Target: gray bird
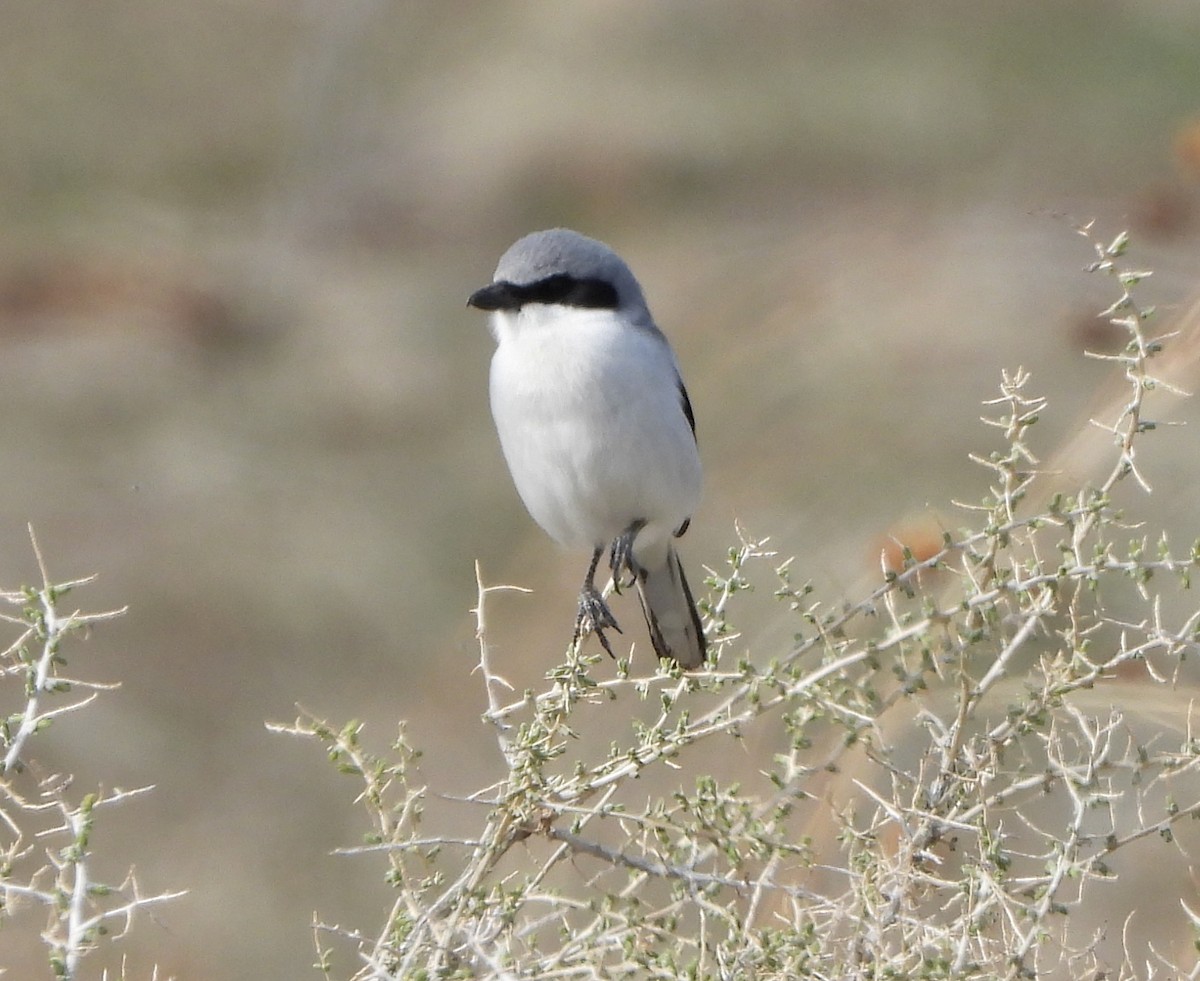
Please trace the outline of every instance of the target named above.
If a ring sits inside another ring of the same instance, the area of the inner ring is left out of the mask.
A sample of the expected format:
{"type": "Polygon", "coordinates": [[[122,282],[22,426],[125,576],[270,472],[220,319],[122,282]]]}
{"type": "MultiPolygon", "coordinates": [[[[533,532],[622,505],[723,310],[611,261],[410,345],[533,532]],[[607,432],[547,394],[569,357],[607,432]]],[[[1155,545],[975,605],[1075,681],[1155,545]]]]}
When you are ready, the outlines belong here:
{"type": "Polygon", "coordinates": [[[605,244],[562,228],[532,233],[513,244],[500,259],[492,283],[471,294],[469,305],[491,313],[490,326],[498,345],[490,370],[490,403],[502,449],[517,490],[531,516],[555,540],[566,547],[594,549],[579,599],[574,639],[591,630],[612,655],[605,629],[620,629],[593,579],[606,547],[616,588],[635,584],[655,652],[690,669],[704,664],[706,643],[700,618],[673,541],[685,532],[700,496],[702,477],[691,406],[671,347],[652,319],[639,284],[625,262],[605,244]]]}

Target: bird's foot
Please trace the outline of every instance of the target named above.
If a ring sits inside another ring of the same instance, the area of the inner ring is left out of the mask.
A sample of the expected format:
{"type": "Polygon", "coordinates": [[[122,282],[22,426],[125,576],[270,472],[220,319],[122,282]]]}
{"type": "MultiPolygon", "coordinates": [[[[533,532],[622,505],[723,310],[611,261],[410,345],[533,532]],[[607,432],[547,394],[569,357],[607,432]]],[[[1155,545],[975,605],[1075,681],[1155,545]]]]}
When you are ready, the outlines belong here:
{"type": "Polygon", "coordinates": [[[603,596],[590,582],[584,586],[579,598],[578,611],[572,643],[573,646],[589,633],[595,634],[606,652],[615,659],[615,654],[605,634],[605,630],[612,629],[618,633],[622,632],[603,596]]]}
{"type": "Polygon", "coordinates": [[[645,578],[645,570],[637,563],[633,553],[633,543],[637,535],[645,525],[645,521],[640,519],[631,524],[627,529],[612,542],[610,553],[610,568],[613,579],[614,589],[618,592],[633,585],[638,581],[645,578]],[[627,572],[631,578],[626,582],[622,582],[622,577],[627,572]]]}

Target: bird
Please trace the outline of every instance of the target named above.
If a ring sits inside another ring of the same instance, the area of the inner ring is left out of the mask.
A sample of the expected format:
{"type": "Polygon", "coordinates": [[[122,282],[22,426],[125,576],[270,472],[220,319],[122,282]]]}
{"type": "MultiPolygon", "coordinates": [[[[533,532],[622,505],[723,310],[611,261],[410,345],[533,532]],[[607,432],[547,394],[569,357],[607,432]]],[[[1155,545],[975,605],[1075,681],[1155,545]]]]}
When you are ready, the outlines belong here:
{"type": "Polygon", "coordinates": [[[622,631],[594,580],[606,548],[615,589],[636,588],[654,652],[690,671],[705,664],[707,646],[702,622],[674,542],[686,532],[701,496],[702,474],[692,407],[671,345],[655,323],[637,279],[619,255],[604,243],[562,227],[520,237],[500,258],[492,282],[469,295],[468,306],[487,312],[496,344],[489,375],[490,406],[502,451],[519,496],[534,521],[561,546],[593,549],[579,599],[572,646],[593,632],[610,655],[614,654],[605,630],[622,631]]]}

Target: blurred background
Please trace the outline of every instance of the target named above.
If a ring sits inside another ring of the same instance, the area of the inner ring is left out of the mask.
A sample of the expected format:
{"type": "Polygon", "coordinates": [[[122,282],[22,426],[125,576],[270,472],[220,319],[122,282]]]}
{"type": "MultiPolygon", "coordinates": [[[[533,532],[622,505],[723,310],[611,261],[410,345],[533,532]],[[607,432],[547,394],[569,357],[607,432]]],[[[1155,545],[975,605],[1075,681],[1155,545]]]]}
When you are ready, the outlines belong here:
{"type": "MultiPolygon", "coordinates": [[[[612,244],[632,265],[685,370],[706,469],[706,496],[682,548],[694,583],[736,542],[735,522],[772,543],[827,600],[855,593],[878,569],[880,547],[899,529],[959,524],[950,499],[978,500],[987,475],[966,457],[997,445],[977,419],[1005,369],[1025,365],[1050,403],[1035,448],[1047,455],[1075,431],[1110,374],[1081,351],[1116,349],[1122,340],[1095,315],[1116,298],[1112,283],[1081,271],[1094,255],[1075,227],[1094,218],[1102,238],[1131,229],[1135,263],[1155,270],[1140,294],[1168,319],[1194,299],[1200,272],[1200,10],[1191,0],[1034,0],[1001,4],[674,0],[307,2],[268,0],[22,0],[3,9],[0,168],[0,583],[9,589],[38,578],[25,524],[33,523],[54,577],[100,576],[72,599],[86,610],[129,604],[129,613],[68,652],[72,673],[123,686],[52,729],[35,749],[46,762],[108,787],[156,783],[157,791],[100,821],[92,842],[110,879],[135,862],[144,890],[191,889],[120,944],[132,975],[214,979],[313,977],[312,917],[374,930],[390,901],[376,861],[328,855],[364,833],[353,779],[335,774],[316,747],[266,732],[264,721],[292,721],[298,704],[329,720],[364,719],[369,743],[385,746],[405,718],[436,791],[464,794],[500,774],[496,741],[478,721],[485,704],[473,635],[474,573],[535,590],[496,597],[490,609],[497,669],[523,688],[561,657],[586,556],[561,553],[525,516],[500,457],[485,398],[491,343],[484,317],[464,306],[511,241],[534,229],[566,224],[612,244]]],[[[1196,423],[1156,434],[1147,466],[1164,524],[1195,538],[1196,423]]],[[[0,958],[15,978],[46,976],[43,955],[11,946],[0,958]]],[[[745,644],[765,658],[769,624],[743,623],[745,644]]],[[[636,604],[616,607],[644,654],[636,604]]]]}

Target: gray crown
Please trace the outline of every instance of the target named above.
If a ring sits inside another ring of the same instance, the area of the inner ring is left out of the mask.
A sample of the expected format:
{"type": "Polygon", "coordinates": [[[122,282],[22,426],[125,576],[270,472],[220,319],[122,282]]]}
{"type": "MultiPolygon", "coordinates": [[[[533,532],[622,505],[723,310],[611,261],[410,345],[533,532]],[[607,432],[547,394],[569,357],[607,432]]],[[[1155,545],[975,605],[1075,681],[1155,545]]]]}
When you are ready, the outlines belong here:
{"type": "Polygon", "coordinates": [[[650,316],[641,288],[629,267],[611,248],[601,242],[565,228],[557,228],[528,234],[513,244],[500,258],[493,278],[497,281],[505,281],[518,285],[528,285],[556,275],[566,275],[578,280],[595,279],[610,283],[616,288],[621,308],[650,323],[650,316]]]}

